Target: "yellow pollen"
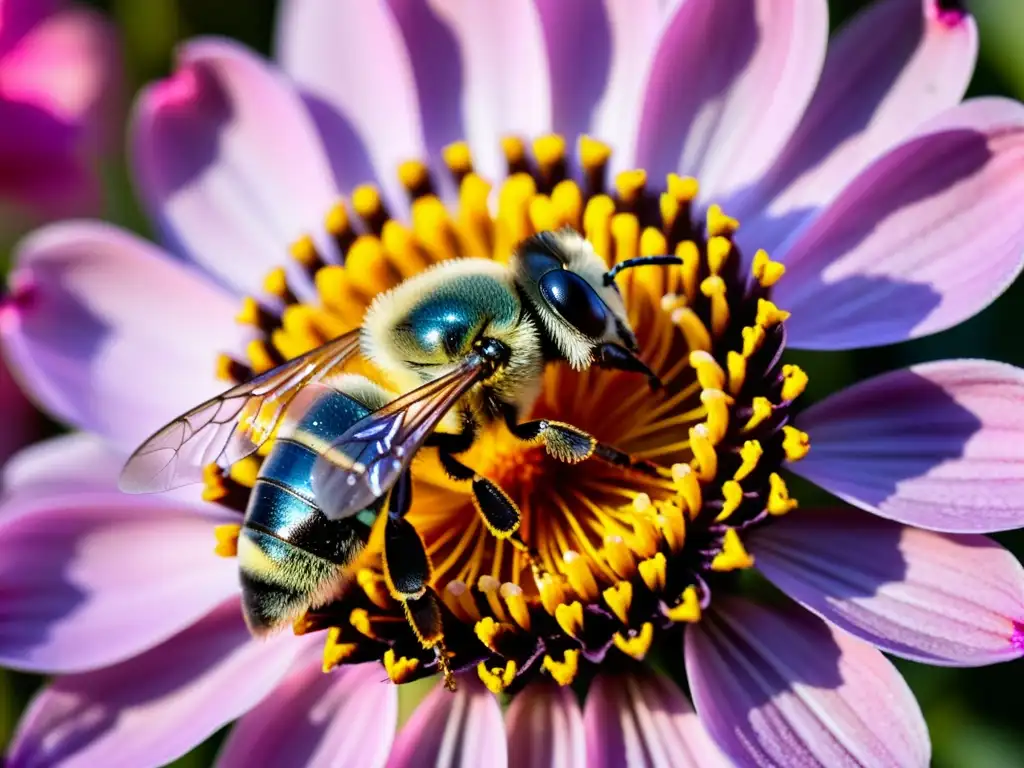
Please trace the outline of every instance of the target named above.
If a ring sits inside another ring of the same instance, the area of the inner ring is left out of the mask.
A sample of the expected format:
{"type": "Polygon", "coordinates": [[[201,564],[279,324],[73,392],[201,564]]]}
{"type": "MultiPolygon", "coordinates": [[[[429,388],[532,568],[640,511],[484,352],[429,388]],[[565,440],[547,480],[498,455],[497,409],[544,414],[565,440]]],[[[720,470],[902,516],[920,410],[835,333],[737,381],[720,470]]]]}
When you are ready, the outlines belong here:
{"type": "Polygon", "coordinates": [[[752,414],[750,418],[744,426],[742,431],[750,431],[756,428],[770,418],[773,412],[773,407],[770,401],[761,395],[752,399],[752,414]]]}
{"type": "Polygon", "coordinates": [[[705,483],[710,483],[717,473],[718,464],[717,455],[712,444],[708,427],[704,424],[699,424],[689,429],[690,447],[697,463],[697,471],[699,479],[705,483]]]}
{"type": "Polygon", "coordinates": [[[620,631],[613,636],[614,645],[622,652],[638,661],[642,661],[649,650],[653,640],[653,625],[649,622],[645,622],[642,626],[640,632],[631,637],[624,636],[620,631]]]}
{"type": "Polygon", "coordinates": [[[681,209],[681,205],[678,199],[666,192],[659,195],[659,210],[664,230],[668,232],[672,231],[677,220],[681,209]]]}
{"type": "Polygon", "coordinates": [[[650,591],[658,593],[664,590],[666,578],[667,561],[663,553],[659,552],[652,557],[640,563],[638,569],[642,579],[650,591]]]}
{"type": "Polygon", "coordinates": [[[591,244],[597,254],[610,264],[612,250],[611,229],[611,221],[615,211],[615,203],[608,195],[596,195],[588,201],[583,214],[584,235],[591,244]]]}
{"type": "Polygon", "coordinates": [[[565,650],[563,661],[559,662],[549,655],[545,655],[542,664],[542,669],[550,674],[555,681],[561,686],[568,686],[574,681],[579,669],[579,663],[580,651],[576,649],[565,650]]]}
{"type": "Polygon", "coordinates": [[[807,375],[799,366],[786,364],[782,367],[783,383],[781,396],[784,401],[790,401],[794,400],[802,394],[805,390],[809,380],[807,375]]]}
{"type": "Polygon", "coordinates": [[[509,614],[519,627],[526,631],[530,631],[531,627],[531,620],[528,606],[522,588],[517,585],[510,582],[507,582],[501,585],[500,594],[504,599],[507,606],[509,614]]]}
{"type": "Polygon", "coordinates": [[[710,272],[714,275],[718,275],[730,254],[732,247],[732,243],[725,237],[719,235],[711,237],[708,241],[707,246],[707,259],[710,272]]]}
{"type": "Polygon", "coordinates": [[[356,575],[356,581],[370,600],[378,607],[385,610],[391,608],[394,604],[391,598],[385,581],[380,575],[370,568],[360,568],[356,575]]]}
{"type": "Polygon", "coordinates": [[[288,286],[286,270],[282,267],[278,267],[271,270],[265,279],[263,285],[264,291],[272,296],[282,299],[282,300],[289,296],[290,290],[288,286]]]}
{"type": "Polygon", "coordinates": [[[696,588],[693,586],[689,586],[683,591],[678,604],[664,611],[667,618],[674,622],[684,622],[691,623],[699,621],[701,617],[701,608],[696,588]]]}
{"type": "Polygon", "coordinates": [[[318,267],[321,262],[321,257],[311,236],[306,235],[298,239],[289,248],[291,258],[304,267],[308,269],[312,269],[318,267]]]}
{"type": "Polygon", "coordinates": [[[358,645],[354,643],[340,642],[341,630],[336,627],[331,627],[328,631],[322,655],[322,672],[328,673],[354,654],[358,649],[358,645]]]}
{"type": "Polygon", "coordinates": [[[506,258],[516,244],[532,234],[532,225],[529,219],[529,205],[537,190],[532,176],[521,172],[509,178],[502,186],[499,193],[497,226],[499,237],[497,251],[506,258]]]}
{"type": "Polygon", "coordinates": [[[701,292],[710,299],[711,307],[711,322],[712,330],[715,336],[721,336],[725,331],[729,322],[730,314],[726,290],[726,285],[723,279],[715,274],[704,280],[701,284],[701,292]]]}
{"type": "Polygon", "coordinates": [[[724,481],[722,487],[723,497],[724,499],[722,511],[716,516],[715,521],[720,522],[726,521],[739,507],[743,499],[743,490],[739,483],[734,480],[724,481]]]}
{"type": "Polygon", "coordinates": [[[224,478],[220,468],[217,464],[209,464],[204,467],[203,472],[203,483],[202,500],[210,502],[217,502],[226,497],[228,492],[224,482],[224,478]]]}
{"type": "Polygon", "coordinates": [[[781,279],[785,272],[785,267],[782,263],[773,261],[769,257],[767,253],[764,249],[756,251],[753,261],[752,268],[752,272],[755,278],[762,287],[767,288],[773,286],[781,279]]]}
{"type": "Polygon", "coordinates": [[[699,183],[694,177],[681,177],[675,174],[669,174],[667,178],[667,185],[668,193],[682,203],[689,203],[693,201],[699,193],[699,183]]]}
{"type": "Polygon", "coordinates": [[[602,553],[615,575],[622,579],[632,578],[636,571],[636,566],[631,551],[621,536],[605,536],[602,553]]]}
{"type": "Polygon", "coordinates": [[[770,490],[767,505],[767,510],[771,515],[778,516],[785,514],[798,507],[798,501],[794,499],[790,498],[786,484],[779,474],[773,473],[769,476],[770,490]]]}
{"type": "Polygon", "coordinates": [[[586,558],[573,551],[564,553],[563,558],[566,568],[566,576],[571,587],[582,600],[592,603],[598,599],[600,592],[596,581],[586,558]]]}
{"type": "MultiPolygon", "coordinates": [[[[667,241],[661,229],[649,226],[644,228],[640,238],[639,251],[642,256],[658,255],[666,253],[668,249],[667,241]]],[[[661,279],[663,273],[656,270],[647,270],[639,273],[642,277],[647,276],[647,280],[661,279]]]]}
{"type": "Polygon", "coordinates": [[[689,520],[694,519],[702,507],[702,493],[698,476],[688,464],[674,464],[671,470],[674,484],[687,507],[689,520]]]}
{"type": "Polygon", "coordinates": [[[643,514],[649,511],[652,507],[652,503],[650,497],[647,493],[640,493],[632,500],[632,506],[634,511],[639,514],[643,514]]]}
{"type": "Polygon", "coordinates": [[[581,602],[577,601],[571,603],[558,605],[555,612],[555,618],[560,627],[569,635],[573,637],[579,637],[583,630],[583,606],[581,602]]]}
{"type": "Polygon", "coordinates": [[[393,649],[388,649],[384,654],[383,660],[386,672],[390,680],[396,684],[402,684],[410,680],[421,664],[417,658],[397,657],[393,649]]]}
{"type": "Polygon", "coordinates": [[[508,625],[497,622],[489,616],[485,617],[475,624],[474,631],[480,641],[491,650],[497,652],[497,645],[496,640],[503,634],[512,630],[508,625]]]}
{"type": "Polygon", "coordinates": [[[739,226],[739,221],[724,214],[720,206],[715,203],[709,206],[706,216],[706,226],[708,236],[712,238],[720,236],[730,236],[738,230],[739,226]]]}
{"type": "Polygon", "coordinates": [[[615,183],[616,190],[621,201],[628,206],[635,204],[638,200],[644,189],[647,179],[647,173],[641,169],[634,169],[621,172],[616,176],[615,183]]]}
{"type": "Polygon", "coordinates": [[[352,191],[351,200],[353,208],[358,215],[368,222],[379,216],[383,206],[381,197],[379,192],[375,186],[370,184],[364,184],[357,187],[352,191]]]}
{"type": "Polygon", "coordinates": [[[747,363],[747,358],[740,353],[734,350],[730,350],[727,354],[728,386],[730,392],[737,395],[741,390],[746,379],[747,363]]]}
{"type": "Polygon", "coordinates": [[[410,160],[400,164],[398,170],[398,175],[400,182],[406,190],[412,193],[424,190],[429,183],[429,170],[424,162],[416,160],[410,160]]]}
{"type": "Polygon", "coordinates": [[[633,522],[633,532],[629,539],[629,547],[641,558],[651,557],[658,550],[660,542],[660,534],[653,515],[648,513],[644,515],[635,515],[633,522]]]}
{"type": "Polygon", "coordinates": [[[566,143],[564,138],[558,134],[550,134],[536,139],[533,143],[533,149],[534,157],[541,171],[542,175],[547,176],[558,164],[563,162],[565,158],[566,143]]]}
{"type": "Polygon", "coordinates": [[[580,159],[581,165],[586,169],[591,169],[604,166],[608,162],[612,151],[610,145],[586,135],[582,135],[579,142],[580,159]]]}
{"type": "Polygon", "coordinates": [[[788,425],[782,428],[784,433],[783,446],[787,461],[797,461],[805,457],[810,449],[810,444],[809,437],[806,433],[799,430],[794,427],[788,425]]]}
{"type": "Polygon", "coordinates": [[[699,250],[695,242],[686,239],[678,244],[674,254],[683,261],[680,266],[685,296],[691,301],[695,298],[697,293],[701,259],[699,250]]]}
{"type": "Polygon", "coordinates": [[[781,310],[769,300],[761,299],[758,302],[757,318],[756,321],[758,325],[768,328],[783,322],[790,317],[790,313],[786,311],[781,310]]]}
{"type": "Polygon", "coordinates": [[[232,465],[229,471],[229,475],[231,479],[240,484],[250,488],[254,486],[256,481],[260,466],[260,462],[256,457],[250,456],[232,465]]]}
{"type": "Polygon", "coordinates": [[[472,171],[472,156],[468,143],[460,141],[448,145],[443,149],[442,154],[443,159],[446,165],[456,178],[460,180],[462,176],[472,171]]]}
{"type": "Polygon", "coordinates": [[[369,614],[365,609],[358,608],[351,611],[349,618],[350,623],[358,632],[371,639],[377,639],[379,635],[374,631],[369,614]]]}
{"type": "Polygon", "coordinates": [[[737,481],[742,481],[755,469],[763,454],[763,450],[759,441],[755,440],[748,440],[743,445],[740,451],[740,456],[742,460],[742,464],[734,474],[733,479],[737,481]]]}
{"type": "Polygon", "coordinates": [[[691,352],[689,359],[690,365],[695,369],[698,381],[704,390],[722,390],[726,382],[725,373],[713,356],[709,352],[702,350],[691,352]]]}
{"type": "Polygon", "coordinates": [[[563,604],[566,598],[565,588],[563,583],[560,578],[553,574],[547,573],[536,579],[539,592],[543,606],[550,615],[554,616],[558,607],[563,604]]]}
{"type": "Polygon", "coordinates": [[[634,215],[626,213],[620,213],[613,216],[611,220],[611,233],[615,251],[615,261],[619,262],[634,258],[638,255],[637,249],[640,231],[638,218],[634,215]]]}
{"type": "Polygon", "coordinates": [[[514,661],[510,660],[506,664],[504,668],[498,667],[488,668],[484,662],[479,663],[477,669],[479,679],[491,693],[498,695],[505,691],[513,681],[517,670],[517,666],[514,661]]]}
{"type": "Polygon", "coordinates": [[[722,572],[744,569],[752,567],[754,563],[754,559],[745,549],[736,530],[731,528],[724,533],[722,544],[722,551],[715,556],[711,565],[712,570],[722,572]]]}
{"type": "Polygon", "coordinates": [[[501,139],[501,144],[503,152],[510,167],[516,167],[525,163],[526,148],[524,142],[519,137],[513,136],[509,136],[501,139]]]}
{"type": "Polygon", "coordinates": [[[580,228],[583,209],[583,200],[580,188],[573,180],[563,180],[556,185],[551,195],[552,205],[555,211],[557,228],[568,226],[578,230],[580,228]]]}
{"type": "Polygon", "coordinates": [[[223,524],[215,527],[214,532],[216,541],[215,552],[218,556],[228,558],[237,556],[238,548],[238,539],[240,534],[241,526],[236,524],[223,524]]]}
{"type": "Polygon", "coordinates": [[[245,325],[249,325],[259,327],[263,312],[258,302],[253,297],[244,297],[242,303],[241,309],[235,318],[236,322],[245,325]]]}
{"type": "Polygon", "coordinates": [[[656,517],[659,531],[673,553],[678,553],[682,548],[685,542],[686,531],[684,514],[682,509],[673,504],[664,503],[662,507],[664,512],[656,517]]]}
{"type": "Polygon", "coordinates": [[[351,226],[347,208],[344,202],[338,202],[330,209],[325,218],[325,227],[328,233],[337,238],[351,232],[351,226]]]}
{"type": "Polygon", "coordinates": [[[431,257],[437,262],[456,257],[458,253],[458,246],[448,212],[443,203],[435,195],[426,195],[414,201],[411,207],[411,217],[414,230],[431,257]]]}
{"type": "Polygon", "coordinates": [[[700,398],[707,410],[707,416],[706,423],[709,439],[712,445],[718,445],[724,438],[728,430],[730,409],[734,402],[733,398],[718,389],[706,389],[701,392],[700,398]]]}
{"type": "Polygon", "coordinates": [[[762,346],[766,337],[765,328],[763,325],[756,325],[743,328],[741,332],[743,341],[743,347],[742,354],[744,358],[748,359],[754,355],[762,346]]]}
{"type": "Polygon", "coordinates": [[[632,602],[633,594],[633,589],[632,584],[628,581],[620,581],[604,590],[603,595],[605,602],[616,617],[625,625],[629,625],[629,610],[632,602]]]}

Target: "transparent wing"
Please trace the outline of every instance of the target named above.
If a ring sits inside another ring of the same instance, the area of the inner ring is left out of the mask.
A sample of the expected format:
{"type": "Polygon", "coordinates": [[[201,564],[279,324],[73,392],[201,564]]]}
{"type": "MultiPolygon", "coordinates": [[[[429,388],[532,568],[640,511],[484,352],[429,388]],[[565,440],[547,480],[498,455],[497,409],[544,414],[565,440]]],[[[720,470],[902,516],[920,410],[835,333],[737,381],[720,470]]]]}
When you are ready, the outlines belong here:
{"type": "Polygon", "coordinates": [[[443,417],[480,377],[483,369],[479,359],[473,358],[451,372],[400,397],[360,420],[330,445],[310,446],[320,454],[313,468],[312,485],[318,504],[329,519],[340,519],[366,508],[390,489],[443,417]]]}
{"type": "Polygon", "coordinates": [[[303,387],[322,378],[359,350],[359,330],[356,329],[227,391],[205,402],[174,420],[147,439],[130,457],[120,477],[120,489],[129,493],[162,492],[201,481],[204,467],[215,463],[224,469],[256,452],[272,435],[286,410],[303,387]]]}

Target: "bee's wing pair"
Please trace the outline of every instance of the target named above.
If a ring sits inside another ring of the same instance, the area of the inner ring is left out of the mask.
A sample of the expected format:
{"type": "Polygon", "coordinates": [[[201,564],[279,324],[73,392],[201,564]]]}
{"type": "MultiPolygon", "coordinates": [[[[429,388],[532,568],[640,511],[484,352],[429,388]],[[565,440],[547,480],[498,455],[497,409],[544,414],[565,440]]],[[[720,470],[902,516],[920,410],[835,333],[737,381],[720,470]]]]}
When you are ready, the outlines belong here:
{"type": "MultiPolygon", "coordinates": [[[[187,412],[151,436],[131,455],[120,477],[120,488],[127,493],[162,492],[202,481],[204,468],[213,463],[224,469],[254,453],[270,439],[291,404],[306,385],[321,380],[359,351],[359,329],[341,336],[312,351],[230,389],[187,412]]],[[[474,358],[446,374],[398,398],[355,424],[330,445],[323,448],[312,473],[318,504],[330,519],[338,519],[359,511],[387,492],[452,405],[478,380],[481,366],[474,358]]]]}

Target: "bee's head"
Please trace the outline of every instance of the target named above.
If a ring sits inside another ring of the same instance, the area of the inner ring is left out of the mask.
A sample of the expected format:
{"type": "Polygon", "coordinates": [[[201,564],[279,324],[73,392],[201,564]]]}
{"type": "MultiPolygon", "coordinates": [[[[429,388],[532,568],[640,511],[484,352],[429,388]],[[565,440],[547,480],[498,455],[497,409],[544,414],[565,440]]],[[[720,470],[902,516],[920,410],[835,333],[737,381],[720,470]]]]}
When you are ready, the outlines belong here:
{"type": "Polygon", "coordinates": [[[638,349],[636,338],[628,320],[623,300],[613,281],[606,279],[606,267],[589,243],[572,229],[555,232],[543,232],[522,242],[513,256],[512,267],[517,284],[526,296],[539,317],[546,335],[560,354],[577,370],[593,365],[642,372],[656,380],[651,372],[634,356],[638,349]]]}

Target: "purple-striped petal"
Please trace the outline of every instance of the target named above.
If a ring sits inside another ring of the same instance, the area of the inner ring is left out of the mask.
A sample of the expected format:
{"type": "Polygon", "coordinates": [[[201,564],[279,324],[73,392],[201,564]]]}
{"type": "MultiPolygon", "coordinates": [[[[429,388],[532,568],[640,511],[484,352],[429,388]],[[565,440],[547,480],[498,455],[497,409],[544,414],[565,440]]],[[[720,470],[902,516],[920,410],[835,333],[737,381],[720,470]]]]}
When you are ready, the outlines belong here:
{"type": "Polygon", "coordinates": [[[547,59],[539,15],[532,0],[504,0],[500,3],[483,4],[475,0],[429,0],[429,5],[454,36],[462,61],[461,110],[467,139],[473,151],[474,165],[485,177],[496,179],[502,177],[505,164],[499,140],[511,134],[529,140],[551,130],[551,106],[547,59]]]}
{"type": "Polygon", "coordinates": [[[21,448],[40,435],[43,426],[41,417],[25,396],[0,355],[0,423],[4,424],[0,432],[0,466],[4,465],[6,461],[21,448]]]}
{"type": "Polygon", "coordinates": [[[828,31],[827,4],[822,0],[795,2],[752,0],[724,3],[717,0],[688,0],[680,4],[659,43],[647,83],[637,143],[637,164],[658,178],[671,171],[700,178],[702,197],[714,199],[741,189],[758,178],[769,166],[793,130],[812,95],[825,55],[828,31]]]}
{"type": "Polygon", "coordinates": [[[541,681],[528,686],[514,698],[507,712],[505,721],[508,741],[508,763],[517,768],[584,768],[595,763],[588,763],[582,713],[572,689],[555,685],[549,681],[541,681]]]}
{"type": "Polygon", "coordinates": [[[403,161],[425,158],[414,75],[400,32],[384,1],[288,0],[280,10],[277,39],[277,55],[283,69],[300,85],[319,129],[339,186],[346,190],[377,179],[383,188],[392,214],[400,214],[408,203],[396,171],[403,161]]]}
{"type": "Polygon", "coordinates": [[[929,765],[930,747],[926,726],[911,691],[890,662],[874,648],[828,625],[792,603],[771,609],[737,598],[716,597],[713,611],[686,632],[686,669],[698,715],[712,736],[731,758],[740,764],[777,765],[863,765],[905,767],[929,765]]]}
{"type": "Polygon", "coordinates": [[[596,768],[619,768],[623,766],[648,766],[652,768],[711,768],[730,765],[700,722],[690,703],[672,681],[644,670],[628,675],[603,675],[596,678],[587,695],[584,715],[587,749],[587,765],[596,768]]]}
{"type": "Polygon", "coordinates": [[[47,497],[16,496],[3,505],[0,517],[0,663],[14,668],[52,672],[82,671],[115,663],[157,645],[188,626],[239,591],[236,561],[215,556],[214,522],[192,509],[159,497],[140,498],[80,488],[47,497]]]}
{"type": "Polygon", "coordinates": [[[728,208],[744,222],[737,239],[746,251],[764,247],[772,253],[782,239],[821,206],[832,200],[861,169],[924,122],[961,101],[974,68],[977,52],[977,30],[973,18],[962,12],[939,16],[935,0],[883,0],[870,5],[841,28],[830,43],[823,71],[812,101],[778,160],[751,192],[728,208]]]}
{"type": "Polygon", "coordinates": [[[792,470],[846,501],[887,518],[929,529],[953,532],[987,532],[1012,529],[1024,526],[1024,371],[1005,364],[974,360],[950,360],[919,365],[863,381],[814,405],[796,419],[799,427],[810,434],[811,450],[805,459],[792,465],[792,470]]]}
{"type": "Polygon", "coordinates": [[[22,719],[5,763],[8,768],[93,768],[97,766],[153,766],[166,764],[194,747],[224,725],[250,709],[275,688],[304,644],[287,635],[268,641],[253,640],[246,629],[237,600],[232,600],[186,631],[149,652],[121,664],[93,672],[59,678],[37,696],[22,719]]]}
{"type": "Polygon", "coordinates": [[[1011,660],[1024,654],[1024,570],[1012,554],[994,541],[976,534],[944,534],[908,527],[850,508],[797,511],[751,535],[750,543],[758,568],[788,595],[830,622],[886,651],[929,664],[959,666],[976,666],[1011,660]]]}
{"type": "Polygon", "coordinates": [[[508,764],[505,730],[501,710],[497,698],[483,687],[474,673],[458,678],[458,691],[451,693],[439,685],[425,698],[399,733],[387,762],[388,768],[415,768],[426,765],[488,766],[488,768],[505,768],[508,764]]]}
{"type": "Polygon", "coordinates": [[[381,666],[375,663],[342,667],[327,675],[322,672],[321,648],[313,648],[269,697],[241,718],[232,730],[217,761],[218,768],[243,768],[256,765],[271,765],[277,768],[324,766],[360,768],[379,768],[383,766],[393,739],[398,717],[398,688],[381,675],[381,666]]]}
{"type": "Polygon", "coordinates": [[[28,237],[19,247],[11,281],[13,296],[0,310],[0,329],[8,359],[31,395],[55,416],[87,431],[96,432],[128,451],[160,424],[215,393],[225,386],[214,377],[217,353],[241,347],[242,332],[233,320],[238,308],[230,296],[182,264],[172,260],[154,246],[122,230],[96,222],[72,222],[49,226],[28,237]]]}
{"type": "Polygon", "coordinates": [[[788,343],[796,349],[844,349],[881,345],[935,333],[973,316],[1001,293],[1021,271],[1024,252],[1024,105],[1001,97],[971,100],[931,121],[916,135],[872,164],[777,255],[786,264],[787,274],[775,289],[775,302],[793,313],[787,325],[788,343]]]}
{"type": "Polygon", "coordinates": [[[177,69],[171,77],[144,90],[136,106],[132,129],[132,160],[140,191],[167,238],[186,254],[242,292],[258,293],[269,270],[288,261],[288,246],[302,235],[320,235],[323,218],[338,198],[329,163],[312,120],[290,82],[243,46],[226,40],[201,40],[188,43],[179,51],[177,69]]]}

